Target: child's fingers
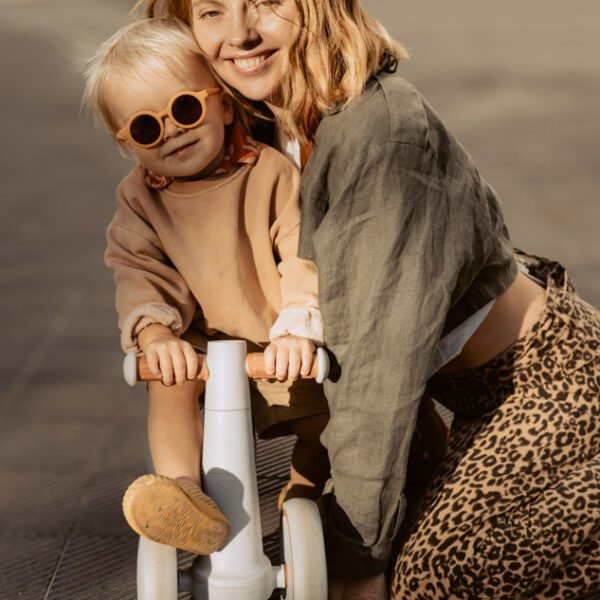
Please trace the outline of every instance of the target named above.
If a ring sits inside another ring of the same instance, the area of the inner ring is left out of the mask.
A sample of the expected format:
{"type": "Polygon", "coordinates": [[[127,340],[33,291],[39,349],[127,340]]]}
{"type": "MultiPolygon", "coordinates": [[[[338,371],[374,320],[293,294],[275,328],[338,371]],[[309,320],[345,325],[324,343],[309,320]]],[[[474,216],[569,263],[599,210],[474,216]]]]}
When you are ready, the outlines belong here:
{"type": "Polygon", "coordinates": [[[162,376],[159,364],[159,361],[157,353],[153,351],[146,352],[147,363],[150,370],[155,376],[162,376]]]}
{"type": "Polygon", "coordinates": [[[186,356],[183,349],[179,345],[171,350],[171,358],[173,366],[173,371],[176,384],[182,384],[186,382],[188,370],[186,356]]]}
{"type": "Polygon", "coordinates": [[[288,358],[288,368],[287,375],[289,380],[294,381],[299,377],[302,360],[301,350],[298,348],[294,348],[290,350],[288,358]]]}
{"type": "Polygon", "coordinates": [[[315,345],[311,342],[303,344],[302,350],[302,360],[301,375],[308,375],[311,370],[314,357],[315,345]]]}
{"type": "Polygon", "coordinates": [[[276,364],[277,346],[271,342],[264,351],[265,370],[267,374],[271,375],[275,375],[275,366],[276,364]]]}
{"type": "Polygon", "coordinates": [[[198,357],[195,351],[191,345],[185,345],[183,349],[186,361],[187,367],[187,379],[192,380],[196,378],[198,370],[198,357]]]}
{"type": "Polygon", "coordinates": [[[282,345],[277,345],[276,364],[275,371],[277,380],[283,381],[287,378],[288,374],[289,350],[286,346],[282,345]]]}
{"type": "Polygon", "coordinates": [[[173,365],[171,355],[169,351],[165,348],[157,349],[158,358],[160,369],[162,376],[162,380],[163,384],[167,385],[171,385],[174,383],[173,372],[173,365]]]}

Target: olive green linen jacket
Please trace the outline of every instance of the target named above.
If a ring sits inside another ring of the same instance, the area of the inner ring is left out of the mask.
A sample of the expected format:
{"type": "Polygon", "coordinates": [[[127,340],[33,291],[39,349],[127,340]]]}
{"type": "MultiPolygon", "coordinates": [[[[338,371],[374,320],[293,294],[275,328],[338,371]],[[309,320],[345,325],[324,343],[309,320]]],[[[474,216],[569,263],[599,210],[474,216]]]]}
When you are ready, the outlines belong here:
{"type": "Polygon", "coordinates": [[[406,512],[404,492],[409,445],[437,343],[442,335],[505,290],[516,277],[516,263],[496,195],[478,172],[466,151],[456,142],[421,95],[399,75],[382,71],[370,79],[363,94],[346,108],[323,118],[317,130],[314,148],[301,179],[302,212],[299,256],[316,262],[319,274],[319,300],[324,319],[328,346],[337,364],[332,380],[324,385],[332,417],[321,439],[330,454],[335,498],[327,511],[325,531],[329,571],[348,580],[382,573],[388,562],[392,539],[406,512]]]}

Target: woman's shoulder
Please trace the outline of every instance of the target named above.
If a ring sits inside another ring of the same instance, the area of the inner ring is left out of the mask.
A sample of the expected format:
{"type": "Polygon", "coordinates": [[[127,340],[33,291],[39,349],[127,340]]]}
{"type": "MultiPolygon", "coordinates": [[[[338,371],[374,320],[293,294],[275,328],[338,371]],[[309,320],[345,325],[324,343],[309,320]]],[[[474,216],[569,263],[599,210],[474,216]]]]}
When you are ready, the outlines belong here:
{"type": "Polygon", "coordinates": [[[316,142],[319,146],[325,140],[345,146],[349,144],[355,148],[382,144],[393,143],[412,145],[425,149],[428,145],[430,121],[427,106],[422,96],[410,82],[395,73],[382,73],[373,76],[367,83],[362,94],[343,109],[330,114],[323,119],[318,129],[316,142]]]}

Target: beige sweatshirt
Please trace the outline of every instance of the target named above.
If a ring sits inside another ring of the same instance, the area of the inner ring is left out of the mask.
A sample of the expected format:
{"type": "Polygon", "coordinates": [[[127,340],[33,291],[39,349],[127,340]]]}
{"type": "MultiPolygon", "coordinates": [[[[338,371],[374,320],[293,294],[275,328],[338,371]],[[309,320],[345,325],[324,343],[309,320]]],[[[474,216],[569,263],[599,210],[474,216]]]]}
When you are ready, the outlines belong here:
{"type": "Polygon", "coordinates": [[[137,333],[150,323],[160,323],[171,328],[175,335],[183,334],[192,323],[208,337],[220,332],[261,344],[280,335],[291,333],[323,343],[323,332],[317,297],[317,277],[315,263],[297,258],[300,213],[299,202],[299,173],[285,157],[270,147],[261,145],[255,164],[241,166],[234,172],[223,176],[187,182],[176,181],[162,191],[151,190],[140,184],[129,198],[118,190],[116,214],[107,230],[106,264],[113,269],[123,351],[138,350],[137,333]]]}

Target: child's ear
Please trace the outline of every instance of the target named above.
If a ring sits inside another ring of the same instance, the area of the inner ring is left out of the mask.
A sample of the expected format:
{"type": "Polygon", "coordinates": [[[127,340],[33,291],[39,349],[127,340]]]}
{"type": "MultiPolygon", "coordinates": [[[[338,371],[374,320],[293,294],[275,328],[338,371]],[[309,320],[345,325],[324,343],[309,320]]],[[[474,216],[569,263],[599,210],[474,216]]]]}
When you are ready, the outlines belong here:
{"type": "Polygon", "coordinates": [[[118,136],[118,134],[114,134],[113,137],[114,141],[116,144],[121,155],[127,158],[133,158],[135,161],[135,157],[130,150],[130,147],[127,139],[123,137],[118,136]]]}
{"type": "Polygon", "coordinates": [[[222,97],[223,115],[224,125],[229,125],[233,122],[234,116],[233,102],[231,97],[227,93],[223,92],[222,97]]]}
{"type": "Polygon", "coordinates": [[[122,137],[117,134],[113,134],[113,137],[115,142],[121,151],[126,151],[127,149],[127,143],[126,138],[122,137]]]}

